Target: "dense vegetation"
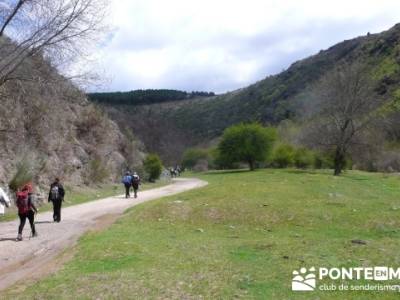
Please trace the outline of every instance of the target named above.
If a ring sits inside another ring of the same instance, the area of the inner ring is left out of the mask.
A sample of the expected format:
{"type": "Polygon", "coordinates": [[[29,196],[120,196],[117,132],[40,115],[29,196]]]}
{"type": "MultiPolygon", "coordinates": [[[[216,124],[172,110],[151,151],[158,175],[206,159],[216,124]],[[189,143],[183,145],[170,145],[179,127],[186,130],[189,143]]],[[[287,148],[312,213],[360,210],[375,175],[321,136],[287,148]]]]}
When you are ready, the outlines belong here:
{"type": "MultiPolygon", "coordinates": [[[[291,292],[292,272],[300,267],[329,267],[392,266],[399,258],[400,236],[398,214],[400,193],[398,176],[391,176],[351,171],[337,178],[324,171],[262,170],[254,172],[212,173],[201,177],[209,182],[209,186],[182,194],[149,202],[133,208],[109,230],[89,233],[79,241],[73,259],[60,271],[31,285],[28,281],[23,281],[1,295],[7,299],[234,299],[396,299],[398,292],[360,291],[319,291],[300,293],[291,292]],[[352,239],[365,241],[365,245],[352,243],[352,239]]],[[[318,281],[318,286],[332,283],[328,280],[318,281]]],[[[370,281],[354,281],[358,284],[372,283],[370,281]]],[[[385,281],[385,285],[399,282],[385,281]]]]}
{"type": "MultiPolygon", "coordinates": [[[[400,24],[387,31],[379,34],[372,34],[345,41],[306,59],[297,62],[281,73],[264,79],[248,87],[232,92],[208,98],[186,100],[152,105],[107,107],[113,118],[125,127],[128,122],[135,134],[142,140],[150,151],[159,153],[165,162],[173,164],[179,162],[185,149],[196,146],[207,147],[217,139],[227,127],[243,122],[259,122],[265,125],[277,125],[284,120],[293,120],[298,128],[303,127],[303,119],[307,113],[303,107],[311,99],[320,80],[337,67],[343,65],[364,64],[367,76],[374,84],[373,97],[379,102],[395,102],[400,99],[400,24]]],[[[395,107],[387,108],[383,122],[375,122],[373,130],[369,129],[361,138],[379,138],[379,142],[365,141],[361,142],[374,147],[365,147],[361,153],[351,150],[346,154],[358,168],[383,171],[400,169],[400,157],[397,150],[400,143],[400,114],[395,107]],[[373,132],[380,132],[379,136],[373,132]]],[[[306,146],[295,136],[288,142],[297,146],[306,146]]]]}
{"type": "Polygon", "coordinates": [[[126,92],[119,92],[97,93],[89,93],[88,96],[91,101],[101,103],[115,105],[137,105],[150,104],[174,101],[191,99],[199,97],[211,97],[216,95],[212,92],[202,92],[198,91],[188,92],[176,90],[166,89],[147,89],[145,90],[137,90],[126,92]]]}

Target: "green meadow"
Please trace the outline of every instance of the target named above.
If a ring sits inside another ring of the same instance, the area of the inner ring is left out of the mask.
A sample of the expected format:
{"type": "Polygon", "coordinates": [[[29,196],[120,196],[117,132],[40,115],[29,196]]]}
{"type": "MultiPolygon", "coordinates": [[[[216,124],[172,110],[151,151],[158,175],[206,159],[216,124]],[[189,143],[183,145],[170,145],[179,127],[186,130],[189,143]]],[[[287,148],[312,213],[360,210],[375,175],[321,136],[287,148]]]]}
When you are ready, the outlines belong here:
{"type": "MultiPolygon", "coordinates": [[[[207,187],[145,203],[128,210],[114,225],[102,232],[90,232],[83,236],[75,247],[66,251],[73,251],[73,257],[60,271],[37,282],[20,283],[6,291],[0,298],[11,299],[398,299],[399,292],[325,291],[291,292],[292,271],[305,267],[323,267],[400,266],[400,176],[348,171],[340,177],[333,177],[330,171],[277,170],[269,169],[252,172],[214,172],[195,176],[210,182],[207,187]]],[[[318,286],[333,283],[329,280],[318,281],[318,286]]]]}

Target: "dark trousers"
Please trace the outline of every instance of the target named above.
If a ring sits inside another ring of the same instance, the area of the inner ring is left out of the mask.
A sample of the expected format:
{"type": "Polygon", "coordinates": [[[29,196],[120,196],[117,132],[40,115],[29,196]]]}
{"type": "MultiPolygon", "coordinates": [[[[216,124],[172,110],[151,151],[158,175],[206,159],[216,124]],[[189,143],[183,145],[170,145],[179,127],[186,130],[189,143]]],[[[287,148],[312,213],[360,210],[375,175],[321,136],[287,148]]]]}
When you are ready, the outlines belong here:
{"type": "Polygon", "coordinates": [[[130,189],[131,185],[125,184],[126,198],[130,197],[130,189]]]}
{"type": "Polygon", "coordinates": [[[62,199],[56,199],[58,200],[53,200],[53,220],[56,222],[60,222],[61,220],[61,213],[62,199]]]}
{"type": "Polygon", "coordinates": [[[135,199],[137,196],[137,192],[139,188],[139,186],[140,185],[136,184],[131,185],[133,186],[134,194],[135,199]]]}
{"type": "Polygon", "coordinates": [[[31,227],[32,233],[33,234],[37,233],[36,232],[34,222],[34,212],[31,210],[29,210],[29,212],[25,214],[19,214],[20,222],[20,224],[18,230],[18,234],[20,234],[21,235],[26,222],[27,217],[28,219],[31,227]]]}

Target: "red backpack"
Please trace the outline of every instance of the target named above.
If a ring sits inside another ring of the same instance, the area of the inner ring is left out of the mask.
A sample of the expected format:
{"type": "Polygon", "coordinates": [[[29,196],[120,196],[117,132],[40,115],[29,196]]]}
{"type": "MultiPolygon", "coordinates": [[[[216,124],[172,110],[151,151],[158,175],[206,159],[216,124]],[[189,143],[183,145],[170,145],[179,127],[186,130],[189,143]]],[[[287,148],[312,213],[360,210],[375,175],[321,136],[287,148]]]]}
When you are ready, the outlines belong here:
{"type": "Polygon", "coordinates": [[[16,193],[17,199],[16,204],[18,208],[18,213],[21,214],[26,214],[28,213],[30,209],[28,193],[27,191],[21,191],[16,193]]]}

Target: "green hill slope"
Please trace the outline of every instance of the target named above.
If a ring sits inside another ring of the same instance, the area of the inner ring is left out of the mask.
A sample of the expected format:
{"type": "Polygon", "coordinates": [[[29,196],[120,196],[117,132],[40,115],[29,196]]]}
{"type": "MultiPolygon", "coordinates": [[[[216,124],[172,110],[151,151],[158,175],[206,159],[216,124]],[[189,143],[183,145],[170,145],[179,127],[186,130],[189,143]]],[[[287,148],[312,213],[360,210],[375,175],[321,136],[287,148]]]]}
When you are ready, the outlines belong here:
{"type": "MultiPolygon", "coordinates": [[[[169,152],[173,151],[172,146],[181,143],[183,149],[189,146],[206,143],[219,136],[226,127],[239,122],[258,121],[267,124],[276,124],[285,119],[296,117],[296,109],[301,101],[307,101],[307,93],[320,78],[334,67],[343,64],[361,63],[368,64],[370,75],[377,83],[377,99],[384,97],[393,97],[400,87],[400,25],[396,25],[389,30],[379,34],[372,34],[345,41],[306,59],[294,63],[286,70],[278,75],[270,76],[246,88],[209,98],[194,99],[134,107],[109,104],[105,105],[107,109],[113,111],[113,118],[126,126],[131,127],[136,135],[143,139],[149,150],[159,152],[168,160],[175,160],[169,152]],[[148,139],[149,132],[146,128],[153,128],[155,124],[158,132],[148,139]],[[174,140],[169,143],[167,139],[174,140]]],[[[175,158],[179,157],[180,152],[178,148],[175,158]]]]}

